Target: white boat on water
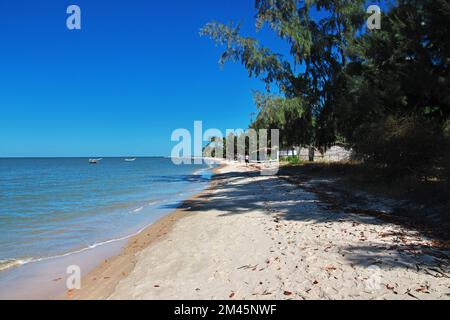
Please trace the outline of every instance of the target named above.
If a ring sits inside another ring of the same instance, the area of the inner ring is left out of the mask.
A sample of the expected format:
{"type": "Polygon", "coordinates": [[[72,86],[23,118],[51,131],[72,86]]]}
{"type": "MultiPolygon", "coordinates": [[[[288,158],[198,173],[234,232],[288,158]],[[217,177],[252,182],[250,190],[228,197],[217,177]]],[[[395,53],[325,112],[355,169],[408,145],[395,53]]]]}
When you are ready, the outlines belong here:
{"type": "Polygon", "coordinates": [[[126,158],[125,161],[128,162],[133,162],[137,159],[135,158],[126,158]]]}
{"type": "Polygon", "coordinates": [[[100,159],[89,159],[89,163],[92,164],[97,164],[102,160],[104,159],[102,158],[98,158],[100,159]]]}

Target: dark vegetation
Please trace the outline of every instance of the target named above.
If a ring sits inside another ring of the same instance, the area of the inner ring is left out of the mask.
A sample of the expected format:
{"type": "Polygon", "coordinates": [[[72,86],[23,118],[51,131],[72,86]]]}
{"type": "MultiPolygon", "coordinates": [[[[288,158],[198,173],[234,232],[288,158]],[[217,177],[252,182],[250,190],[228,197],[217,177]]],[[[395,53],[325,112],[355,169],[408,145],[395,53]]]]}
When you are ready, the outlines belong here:
{"type": "MultiPolygon", "coordinates": [[[[281,147],[288,149],[295,147],[314,147],[324,150],[338,142],[352,149],[359,165],[345,165],[341,167],[321,167],[322,173],[330,174],[336,170],[349,173],[356,180],[369,181],[378,180],[388,185],[401,185],[404,192],[424,197],[431,202],[448,200],[447,186],[450,176],[450,2],[446,0],[413,0],[381,1],[383,11],[380,30],[366,30],[368,2],[363,0],[315,0],[307,1],[285,0],[256,0],[256,29],[269,28],[289,45],[289,53],[280,53],[262,45],[258,39],[242,36],[239,24],[211,22],[200,31],[226,48],[221,58],[222,63],[229,61],[242,63],[250,75],[264,81],[268,91],[255,94],[255,101],[259,111],[250,127],[257,129],[281,129],[281,147]]],[[[306,170],[320,170],[313,165],[306,170]]]]}

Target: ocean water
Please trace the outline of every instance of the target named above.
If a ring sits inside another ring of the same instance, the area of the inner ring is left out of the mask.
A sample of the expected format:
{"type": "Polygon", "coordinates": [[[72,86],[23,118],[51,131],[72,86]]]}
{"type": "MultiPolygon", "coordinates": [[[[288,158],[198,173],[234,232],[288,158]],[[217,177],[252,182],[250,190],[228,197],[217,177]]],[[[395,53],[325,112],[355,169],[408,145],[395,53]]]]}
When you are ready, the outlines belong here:
{"type": "Polygon", "coordinates": [[[0,159],[0,271],[35,261],[41,261],[74,254],[116,241],[121,241],[137,233],[163,215],[173,211],[183,200],[205,188],[210,178],[210,168],[206,165],[187,165],[175,166],[169,158],[139,158],[132,162],[127,162],[122,158],[105,158],[95,165],[89,164],[87,158],[54,158],[52,159],[0,159]]]}

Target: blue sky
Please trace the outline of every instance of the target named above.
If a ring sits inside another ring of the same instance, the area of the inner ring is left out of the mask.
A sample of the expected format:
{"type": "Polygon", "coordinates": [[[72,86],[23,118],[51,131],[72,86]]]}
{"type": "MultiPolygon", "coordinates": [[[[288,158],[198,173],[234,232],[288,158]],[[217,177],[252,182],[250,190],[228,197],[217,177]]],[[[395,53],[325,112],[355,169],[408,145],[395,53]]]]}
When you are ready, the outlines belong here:
{"type": "Polygon", "coordinates": [[[242,23],[242,33],[256,37],[279,53],[288,52],[287,46],[265,29],[256,36],[254,25],[254,0],[173,0],[169,1],[143,0],[16,0],[0,2],[0,157],[93,156],[144,156],[169,155],[174,143],[170,141],[172,131],[179,128],[193,129],[194,120],[201,120],[205,128],[229,129],[246,128],[255,109],[252,96],[252,90],[264,90],[264,86],[257,80],[248,78],[245,68],[238,64],[227,64],[222,70],[217,62],[223,49],[215,46],[211,40],[199,36],[199,29],[211,20],[223,22],[234,20],[242,23]],[[80,6],[82,14],[82,30],[71,31],[66,28],[66,8],[73,3],[80,6]]]}
{"type": "MultiPolygon", "coordinates": [[[[0,157],[49,156],[77,156],[168,155],[175,144],[170,141],[172,130],[179,128],[192,129],[194,120],[202,120],[205,128],[246,128],[255,109],[252,98],[252,89],[263,89],[259,81],[249,78],[244,68],[238,64],[227,64],[222,70],[217,62],[222,51],[210,40],[199,36],[199,30],[207,21],[216,20],[226,22],[231,19],[242,22],[246,33],[254,31],[254,0],[182,0],[166,1],[144,0],[57,0],[0,1],[0,157]],[[66,9],[71,4],[79,5],[82,12],[82,31],[69,31],[66,27],[66,9]]],[[[278,45],[268,33],[267,44],[278,45]]]]}

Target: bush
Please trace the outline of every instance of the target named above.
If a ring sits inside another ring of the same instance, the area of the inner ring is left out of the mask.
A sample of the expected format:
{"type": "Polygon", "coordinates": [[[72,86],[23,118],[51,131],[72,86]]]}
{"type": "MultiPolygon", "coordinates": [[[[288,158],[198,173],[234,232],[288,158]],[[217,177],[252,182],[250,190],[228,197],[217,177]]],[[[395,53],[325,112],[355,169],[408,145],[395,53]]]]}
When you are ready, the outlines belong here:
{"type": "Polygon", "coordinates": [[[290,164],[299,164],[301,163],[301,159],[297,156],[288,156],[286,157],[282,157],[281,160],[289,163],[290,164]]]}
{"type": "Polygon", "coordinates": [[[404,118],[388,117],[373,124],[371,124],[361,127],[355,136],[359,138],[355,143],[355,150],[358,157],[366,162],[386,167],[388,174],[395,176],[401,176],[411,174],[419,178],[425,178],[438,175],[437,169],[442,165],[442,156],[447,147],[442,131],[437,128],[430,123],[421,119],[413,118],[404,118]]]}

